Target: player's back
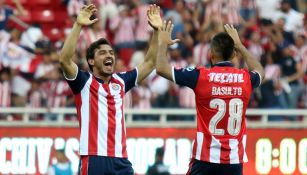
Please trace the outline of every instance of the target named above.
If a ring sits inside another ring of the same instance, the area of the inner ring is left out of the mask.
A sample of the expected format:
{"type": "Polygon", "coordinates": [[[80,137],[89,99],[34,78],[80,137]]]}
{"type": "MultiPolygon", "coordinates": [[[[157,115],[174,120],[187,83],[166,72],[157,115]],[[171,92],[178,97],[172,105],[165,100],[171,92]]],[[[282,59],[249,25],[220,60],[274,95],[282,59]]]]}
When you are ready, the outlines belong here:
{"type": "Polygon", "coordinates": [[[199,69],[200,72],[197,84],[195,88],[197,116],[197,134],[193,150],[193,155],[195,159],[214,163],[233,164],[247,162],[247,159],[245,151],[246,138],[245,131],[246,133],[245,115],[246,109],[249,102],[250,96],[252,89],[250,74],[251,73],[244,69],[238,69],[231,66],[215,66],[210,69],[202,68],[199,69]]]}

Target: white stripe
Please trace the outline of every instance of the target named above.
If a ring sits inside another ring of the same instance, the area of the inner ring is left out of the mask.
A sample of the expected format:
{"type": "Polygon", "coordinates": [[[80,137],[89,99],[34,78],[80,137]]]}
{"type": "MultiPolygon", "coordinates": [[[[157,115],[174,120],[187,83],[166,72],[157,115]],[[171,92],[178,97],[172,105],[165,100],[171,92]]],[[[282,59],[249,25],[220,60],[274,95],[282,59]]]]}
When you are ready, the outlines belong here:
{"type": "Polygon", "coordinates": [[[175,67],[172,67],[172,78],[174,83],[176,84],[175,77],[175,72],[174,71],[175,67]]]}
{"type": "Polygon", "coordinates": [[[247,135],[244,135],[242,141],[243,146],[244,150],[242,151],[244,151],[243,162],[248,162],[248,160],[247,155],[245,149],[246,151],[246,145],[247,135]]]}
{"type": "Polygon", "coordinates": [[[136,72],[137,76],[136,74],[135,86],[138,86],[138,80],[139,72],[136,66],[135,70],[136,68],[136,72]]]}
{"type": "Polygon", "coordinates": [[[229,139],[229,146],[231,150],[230,151],[230,164],[237,164],[241,162],[239,162],[238,147],[238,143],[239,143],[237,139],[229,139]]]}
{"type": "Polygon", "coordinates": [[[90,73],[90,76],[87,82],[81,91],[81,95],[82,103],[80,112],[81,112],[81,125],[80,144],[80,155],[88,155],[88,147],[89,121],[89,115],[90,109],[89,111],[90,88],[92,80],[92,76],[90,73]]]}
{"type": "Polygon", "coordinates": [[[108,109],[107,100],[106,95],[107,97],[107,93],[104,89],[100,83],[99,82],[98,97],[98,138],[98,155],[105,156],[107,155],[107,144],[108,126],[108,109]]]}
{"type": "Polygon", "coordinates": [[[210,147],[210,162],[215,163],[220,163],[221,146],[221,144],[218,139],[217,139],[213,136],[211,137],[212,139],[210,147]]]}
{"type": "Polygon", "coordinates": [[[203,142],[204,136],[202,132],[197,132],[197,136],[196,140],[197,144],[196,153],[195,159],[200,160],[201,160],[201,155],[203,142]]]}
{"type": "MultiPolygon", "coordinates": [[[[115,91],[112,87],[112,84],[109,84],[109,86],[111,93],[114,98],[115,104],[115,108],[116,112],[115,117],[116,122],[115,137],[115,157],[122,157],[122,122],[121,124],[122,114],[123,116],[121,108],[123,101],[121,98],[121,94],[122,89],[116,90],[115,91]]],[[[120,86],[119,84],[118,86],[120,86]]]]}
{"type": "MultiPolygon", "coordinates": [[[[123,86],[124,85],[125,86],[125,83],[123,79],[116,74],[113,74],[113,77],[117,80],[121,82],[123,86]]],[[[124,88],[125,88],[126,87],[124,87],[124,88]]]]}

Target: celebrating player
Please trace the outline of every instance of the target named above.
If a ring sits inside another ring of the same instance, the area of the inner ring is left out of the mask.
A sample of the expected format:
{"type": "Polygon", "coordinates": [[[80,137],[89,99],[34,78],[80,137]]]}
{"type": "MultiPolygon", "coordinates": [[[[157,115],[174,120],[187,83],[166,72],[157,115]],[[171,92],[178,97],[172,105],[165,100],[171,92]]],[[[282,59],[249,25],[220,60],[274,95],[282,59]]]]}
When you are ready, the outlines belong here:
{"type": "MultiPolygon", "coordinates": [[[[65,42],[59,60],[66,79],[75,96],[76,105],[81,134],[80,135],[80,175],[126,174],[125,175],[133,174],[133,170],[131,164],[127,158],[126,143],[126,134],[123,109],[124,94],[141,81],[153,70],[156,57],[157,57],[157,28],[154,30],[149,49],[145,57],[144,62],[131,71],[119,73],[114,73],[114,68],[116,61],[115,55],[113,49],[107,40],[102,38],[92,43],[87,50],[86,56],[89,67],[91,71],[81,71],[72,60],[80,33],[82,27],[90,25],[98,21],[98,19],[91,19],[91,17],[96,11],[96,7],[92,4],[82,8],[73,27],[71,32],[65,42]]],[[[151,25],[157,27],[162,26],[159,7],[154,5],[149,8],[147,16],[151,25]]]]}
{"type": "Polygon", "coordinates": [[[194,90],[195,96],[197,116],[197,131],[193,148],[192,158],[187,174],[192,175],[242,175],[243,163],[248,161],[245,150],[246,140],[246,127],[245,114],[252,90],[260,85],[264,75],[264,71],[261,65],[247,50],[242,44],[235,28],[229,25],[224,26],[227,33],[219,33],[212,38],[211,45],[212,61],[213,67],[209,69],[202,67],[197,68],[191,67],[178,69],[170,66],[167,59],[167,47],[172,44],[179,41],[170,38],[173,26],[170,22],[164,22],[162,27],[159,29],[158,46],[158,55],[156,65],[156,69],[158,74],[182,86],[186,86],[194,90]],[[235,50],[241,53],[248,67],[251,71],[235,68],[230,61],[234,55],[235,50]]]}

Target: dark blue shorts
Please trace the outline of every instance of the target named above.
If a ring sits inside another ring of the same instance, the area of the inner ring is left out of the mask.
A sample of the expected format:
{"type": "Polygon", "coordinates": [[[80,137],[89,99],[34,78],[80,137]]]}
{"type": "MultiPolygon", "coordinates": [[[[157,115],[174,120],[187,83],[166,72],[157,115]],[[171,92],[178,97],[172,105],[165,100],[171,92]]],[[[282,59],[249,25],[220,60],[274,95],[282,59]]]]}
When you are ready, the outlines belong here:
{"type": "Polygon", "coordinates": [[[131,162],[126,158],[120,158],[101,156],[81,156],[79,166],[79,171],[78,175],[133,175],[134,173],[131,162]]]}
{"type": "Polygon", "coordinates": [[[187,175],[243,175],[243,165],[241,164],[221,164],[211,163],[203,161],[195,160],[191,160],[189,170],[188,169],[187,175]]]}

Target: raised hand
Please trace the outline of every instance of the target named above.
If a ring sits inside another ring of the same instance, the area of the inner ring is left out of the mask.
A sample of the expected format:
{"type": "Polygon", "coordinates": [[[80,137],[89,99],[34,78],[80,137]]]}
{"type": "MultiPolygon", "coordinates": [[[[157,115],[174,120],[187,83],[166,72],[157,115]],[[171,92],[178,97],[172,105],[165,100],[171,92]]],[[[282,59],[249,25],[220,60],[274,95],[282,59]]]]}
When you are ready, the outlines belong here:
{"type": "Polygon", "coordinates": [[[161,26],[162,28],[162,20],[160,14],[160,7],[155,4],[154,5],[150,5],[148,11],[147,9],[148,22],[153,29],[158,30],[161,26]]]}
{"type": "Polygon", "coordinates": [[[79,25],[86,26],[90,25],[98,21],[97,17],[96,19],[90,19],[90,18],[97,10],[95,6],[96,5],[91,4],[89,5],[85,6],[84,5],[81,9],[79,14],[77,18],[77,22],[79,25]]]}
{"type": "Polygon", "coordinates": [[[162,25],[163,26],[159,28],[159,34],[158,38],[159,44],[166,43],[164,44],[170,45],[174,44],[180,41],[179,39],[172,40],[171,38],[171,34],[173,30],[174,26],[171,21],[166,22],[165,20],[162,25]]]}
{"type": "Polygon", "coordinates": [[[234,41],[235,45],[236,48],[242,44],[237,31],[234,27],[235,26],[227,24],[225,25],[224,26],[224,27],[226,31],[231,37],[234,41]]]}

